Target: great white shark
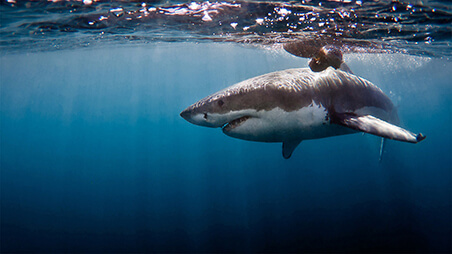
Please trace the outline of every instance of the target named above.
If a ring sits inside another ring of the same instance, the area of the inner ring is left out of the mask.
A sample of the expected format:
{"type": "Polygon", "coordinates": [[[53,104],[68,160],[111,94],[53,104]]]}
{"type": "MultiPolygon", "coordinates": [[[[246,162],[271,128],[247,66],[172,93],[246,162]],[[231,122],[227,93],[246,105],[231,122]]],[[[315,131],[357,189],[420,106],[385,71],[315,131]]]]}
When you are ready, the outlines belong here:
{"type": "Polygon", "coordinates": [[[371,134],[389,139],[412,143],[418,143],[426,137],[420,133],[416,134],[398,126],[399,122],[397,111],[390,99],[377,86],[366,80],[347,71],[328,67],[315,73],[311,68],[303,68],[291,69],[269,73],[243,81],[204,98],[185,109],[180,114],[185,120],[196,125],[222,129],[223,133],[234,138],[252,141],[267,142],[282,142],[283,157],[288,159],[301,141],[362,132],[371,134]]]}

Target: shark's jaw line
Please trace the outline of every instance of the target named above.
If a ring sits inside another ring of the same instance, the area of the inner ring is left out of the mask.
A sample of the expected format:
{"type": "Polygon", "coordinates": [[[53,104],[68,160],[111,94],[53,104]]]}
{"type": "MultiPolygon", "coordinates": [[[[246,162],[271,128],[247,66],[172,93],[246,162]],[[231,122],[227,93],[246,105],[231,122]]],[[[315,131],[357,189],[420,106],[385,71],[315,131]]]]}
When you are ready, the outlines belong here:
{"type": "Polygon", "coordinates": [[[230,130],[235,128],[241,125],[249,119],[258,117],[259,112],[253,109],[242,109],[244,110],[230,111],[226,113],[221,113],[205,112],[196,114],[190,117],[187,117],[186,120],[194,124],[209,127],[216,128],[220,128],[224,130],[230,130]]]}
{"type": "Polygon", "coordinates": [[[229,131],[239,126],[252,117],[248,115],[246,115],[241,117],[240,117],[233,120],[229,122],[228,122],[221,127],[223,131],[229,131]]]}

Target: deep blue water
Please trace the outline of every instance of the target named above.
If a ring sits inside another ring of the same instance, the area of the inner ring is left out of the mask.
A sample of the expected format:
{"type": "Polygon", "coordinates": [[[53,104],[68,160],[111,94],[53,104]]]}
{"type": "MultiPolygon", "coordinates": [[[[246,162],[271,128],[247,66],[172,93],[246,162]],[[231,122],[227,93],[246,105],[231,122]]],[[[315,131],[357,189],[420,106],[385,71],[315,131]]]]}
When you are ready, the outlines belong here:
{"type": "Polygon", "coordinates": [[[452,208],[452,63],[446,60],[396,54],[370,55],[347,55],[346,61],[354,72],[378,85],[397,105],[403,126],[427,135],[427,140],[415,145],[388,140],[382,163],[378,162],[380,138],[374,136],[357,134],[303,142],[288,161],[282,158],[280,144],[254,143],[227,137],[218,129],[205,128],[189,124],[179,116],[180,111],[202,97],[247,78],[277,70],[306,66],[307,61],[282,51],[219,43],[156,43],[132,47],[117,46],[48,52],[6,54],[0,57],[1,111],[1,252],[325,252],[451,252],[452,208]]]}

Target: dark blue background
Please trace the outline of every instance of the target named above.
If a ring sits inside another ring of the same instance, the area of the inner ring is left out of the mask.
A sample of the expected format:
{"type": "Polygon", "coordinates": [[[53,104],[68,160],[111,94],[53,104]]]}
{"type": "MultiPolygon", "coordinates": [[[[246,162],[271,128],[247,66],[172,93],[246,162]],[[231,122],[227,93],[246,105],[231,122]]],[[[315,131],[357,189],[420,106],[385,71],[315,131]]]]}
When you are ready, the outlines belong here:
{"type": "Polygon", "coordinates": [[[380,86],[397,105],[402,124],[412,131],[425,133],[428,139],[417,145],[388,141],[383,163],[378,163],[379,137],[359,134],[302,142],[289,161],[282,159],[280,144],[253,143],[227,137],[219,130],[191,125],[178,116],[180,111],[202,97],[247,78],[272,71],[306,66],[306,61],[280,51],[245,48],[228,44],[201,44],[165,43],[133,48],[126,47],[7,55],[1,56],[1,252],[252,252],[256,251],[413,252],[451,252],[452,89],[450,85],[452,64],[447,61],[400,55],[348,56],[347,61],[354,72],[380,86]]]}

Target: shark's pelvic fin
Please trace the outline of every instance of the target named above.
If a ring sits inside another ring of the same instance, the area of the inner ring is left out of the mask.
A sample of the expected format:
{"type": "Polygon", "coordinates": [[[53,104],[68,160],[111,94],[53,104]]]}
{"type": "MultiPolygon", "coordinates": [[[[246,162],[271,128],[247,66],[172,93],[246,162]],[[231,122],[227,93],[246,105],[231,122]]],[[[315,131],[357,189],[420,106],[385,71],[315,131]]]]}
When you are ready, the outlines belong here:
{"type": "Polygon", "coordinates": [[[370,115],[358,116],[352,113],[335,113],[331,118],[331,122],[337,124],[356,130],[379,136],[385,138],[406,142],[417,143],[426,138],[422,133],[416,134],[397,126],[382,120],[370,115]]]}
{"type": "Polygon", "coordinates": [[[291,156],[296,147],[300,144],[301,140],[294,140],[292,141],[284,141],[282,145],[282,152],[283,156],[285,159],[289,159],[291,156]]]}

